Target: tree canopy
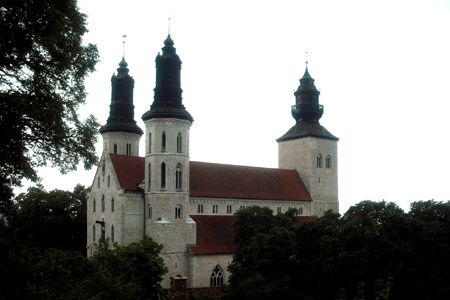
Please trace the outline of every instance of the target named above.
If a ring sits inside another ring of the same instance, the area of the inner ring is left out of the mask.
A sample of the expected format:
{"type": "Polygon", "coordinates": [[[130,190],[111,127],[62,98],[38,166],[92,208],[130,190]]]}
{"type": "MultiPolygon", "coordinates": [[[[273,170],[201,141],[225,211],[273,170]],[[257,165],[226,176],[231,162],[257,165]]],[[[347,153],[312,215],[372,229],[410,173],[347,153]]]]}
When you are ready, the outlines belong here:
{"type": "Polygon", "coordinates": [[[89,73],[93,71],[98,59],[98,52],[96,46],[91,44],[83,45],[82,38],[87,31],[86,24],[86,15],[80,13],[75,0],[2,0],[0,6],[0,53],[0,129],[2,140],[0,149],[0,209],[4,209],[8,199],[12,198],[12,187],[20,185],[22,179],[26,178],[34,181],[38,179],[36,168],[50,164],[59,168],[63,172],[74,170],[82,160],[86,169],[95,164],[97,160],[94,147],[98,124],[93,116],[81,121],[77,109],[85,102],[86,93],[83,81],[89,73]]]}

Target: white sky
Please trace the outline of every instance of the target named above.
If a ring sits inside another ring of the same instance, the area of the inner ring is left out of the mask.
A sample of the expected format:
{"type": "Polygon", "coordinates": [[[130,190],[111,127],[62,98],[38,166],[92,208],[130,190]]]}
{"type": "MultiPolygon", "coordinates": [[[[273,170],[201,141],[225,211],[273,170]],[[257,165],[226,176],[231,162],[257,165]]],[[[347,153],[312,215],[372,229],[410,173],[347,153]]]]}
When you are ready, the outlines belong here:
{"type": "MultiPolygon", "coordinates": [[[[190,147],[191,160],[277,168],[278,159],[276,139],[284,134],[295,123],[290,113],[290,106],[295,104],[294,92],[305,69],[305,52],[308,51],[309,71],[321,93],[320,101],[326,108],[320,123],[339,138],[339,184],[340,212],[344,213],[350,206],[366,199],[393,201],[406,211],[413,200],[449,200],[450,143],[449,139],[450,79],[450,1],[425,0],[421,1],[260,1],[147,1],[137,0],[119,1],[79,0],[80,11],[88,15],[88,32],[84,42],[97,43],[101,61],[86,83],[89,94],[86,105],[80,111],[83,116],[92,113],[103,125],[108,117],[110,100],[110,78],[122,57],[122,36],[126,34],[125,56],[136,83],[134,92],[135,118],[143,130],[142,115],[152,103],[155,78],[155,59],[167,35],[169,10],[171,17],[171,35],[183,64],[182,73],[183,103],[195,120],[191,128],[190,147]]],[[[62,176],[54,168],[40,171],[45,188],[72,189],[77,182],[90,186],[95,171],[80,171],[62,176]]],[[[96,152],[101,153],[100,137],[96,152]]],[[[144,144],[144,136],[141,141],[141,155],[144,144]]]]}

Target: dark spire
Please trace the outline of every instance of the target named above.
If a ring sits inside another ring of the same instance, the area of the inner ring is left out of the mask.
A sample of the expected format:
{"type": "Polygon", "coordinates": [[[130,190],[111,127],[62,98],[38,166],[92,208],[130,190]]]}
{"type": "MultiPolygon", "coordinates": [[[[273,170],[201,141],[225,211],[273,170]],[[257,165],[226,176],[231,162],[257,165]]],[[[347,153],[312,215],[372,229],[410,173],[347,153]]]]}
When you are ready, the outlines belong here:
{"type": "Polygon", "coordinates": [[[295,139],[307,136],[312,136],[335,140],[340,140],[319,124],[319,120],[323,114],[323,105],[319,105],[319,97],[320,93],[317,89],[314,83],[314,80],[309,73],[307,65],[303,76],[300,80],[300,85],[294,94],[296,99],[296,105],[292,105],[292,116],[296,121],[296,125],[291,128],[288,132],[277,140],[278,142],[288,140],[295,139]]]}
{"type": "Polygon", "coordinates": [[[176,48],[173,47],[174,43],[169,34],[164,43],[163,51],[162,55],[158,54],[155,61],[156,65],[156,85],[154,89],[154,100],[149,111],[146,112],[142,117],[143,121],[155,118],[175,118],[187,120],[193,122],[193,118],[186,110],[182,103],[182,92],[180,80],[181,61],[179,57],[176,53],[176,48]]]}
{"type": "Polygon", "coordinates": [[[127,132],[142,135],[143,131],[138,127],[134,118],[133,92],[134,86],[134,79],[129,74],[128,64],[123,57],[117,70],[117,75],[113,75],[111,79],[112,90],[111,95],[110,114],[106,125],[102,126],[99,130],[101,134],[108,132],[127,132]]]}

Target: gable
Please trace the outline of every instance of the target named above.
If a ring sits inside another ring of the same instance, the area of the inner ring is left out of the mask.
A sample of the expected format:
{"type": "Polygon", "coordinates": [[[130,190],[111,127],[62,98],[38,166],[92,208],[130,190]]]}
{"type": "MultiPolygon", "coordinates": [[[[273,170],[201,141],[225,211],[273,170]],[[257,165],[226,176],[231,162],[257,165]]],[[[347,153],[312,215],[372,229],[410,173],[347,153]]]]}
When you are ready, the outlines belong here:
{"type": "Polygon", "coordinates": [[[111,161],[119,182],[121,188],[129,190],[138,190],[138,185],[144,180],[145,164],[145,158],[143,157],[130,156],[114,154],[109,154],[111,158],[111,161]]]}

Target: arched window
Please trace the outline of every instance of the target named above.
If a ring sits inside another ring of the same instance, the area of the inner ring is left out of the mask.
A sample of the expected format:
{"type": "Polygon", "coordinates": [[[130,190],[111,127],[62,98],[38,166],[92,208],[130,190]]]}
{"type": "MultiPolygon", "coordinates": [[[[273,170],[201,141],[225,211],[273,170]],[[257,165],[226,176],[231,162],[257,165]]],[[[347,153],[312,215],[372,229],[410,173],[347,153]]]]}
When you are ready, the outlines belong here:
{"type": "Polygon", "coordinates": [[[179,132],[177,136],[177,152],[180,153],[182,152],[182,136],[180,132],[179,132]]]}
{"type": "Polygon", "coordinates": [[[323,166],[323,161],[322,163],[323,159],[322,154],[318,154],[317,159],[317,168],[322,168],[323,166]]]}
{"type": "Polygon", "coordinates": [[[214,269],[212,271],[210,279],[210,286],[213,287],[223,286],[224,277],[223,274],[222,268],[218,265],[216,265],[214,269]]]}
{"type": "Polygon", "coordinates": [[[126,154],[127,156],[131,156],[131,145],[132,144],[128,143],[126,145],[126,154]]]}
{"type": "Polygon", "coordinates": [[[182,217],[182,207],[181,205],[177,205],[175,208],[175,219],[181,219],[182,217]]]}
{"type": "Polygon", "coordinates": [[[166,151],[166,134],[164,131],[162,134],[162,144],[161,151],[164,152],[166,151]]]}
{"type": "Polygon", "coordinates": [[[151,205],[147,205],[147,218],[151,219],[152,217],[152,209],[151,205]]]}
{"type": "Polygon", "coordinates": [[[116,154],[117,154],[117,144],[114,144],[113,149],[113,153],[116,154]]]}
{"type": "Polygon", "coordinates": [[[98,176],[97,181],[97,187],[100,188],[100,176],[98,176]]]}
{"type": "Polygon", "coordinates": [[[232,214],[232,205],[227,205],[227,214],[232,214]]]}
{"type": "Polygon", "coordinates": [[[108,175],[107,180],[107,186],[109,189],[110,185],[110,175],[108,175]]]}
{"type": "Polygon", "coordinates": [[[332,167],[332,159],[330,155],[329,154],[326,158],[326,168],[331,169],[332,167]]]}
{"type": "Polygon", "coordinates": [[[165,190],[166,186],[166,166],[164,162],[161,165],[161,190],[165,190]]]}
{"type": "Polygon", "coordinates": [[[203,213],[203,204],[198,204],[198,211],[199,215],[201,213],[203,213]]]}
{"type": "Polygon", "coordinates": [[[153,134],[149,133],[148,138],[148,153],[151,153],[151,148],[152,142],[151,137],[152,139],[152,135],[153,134]]]}
{"type": "Polygon", "coordinates": [[[218,212],[218,205],[216,204],[214,204],[212,208],[212,212],[213,214],[217,214],[218,212]]]}
{"type": "Polygon", "coordinates": [[[96,232],[95,223],[92,228],[93,238],[94,243],[96,240],[96,232]]]}
{"type": "Polygon", "coordinates": [[[181,190],[182,188],[182,167],[181,163],[178,163],[176,169],[176,190],[181,190]]]}
{"type": "Polygon", "coordinates": [[[150,191],[151,189],[151,163],[149,163],[148,166],[148,177],[147,186],[147,190],[150,191]]]}
{"type": "Polygon", "coordinates": [[[114,212],[115,209],[114,204],[115,206],[114,199],[114,198],[112,198],[111,201],[111,212],[114,212]]]}
{"type": "Polygon", "coordinates": [[[95,214],[96,210],[96,201],[94,198],[93,203],[93,211],[95,214]]]}
{"type": "Polygon", "coordinates": [[[111,225],[111,242],[114,243],[114,227],[115,226],[111,225]]]}
{"type": "Polygon", "coordinates": [[[101,211],[104,212],[105,212],[105,197],[103,194],[102,198],[101,207],[101,211]]]}

